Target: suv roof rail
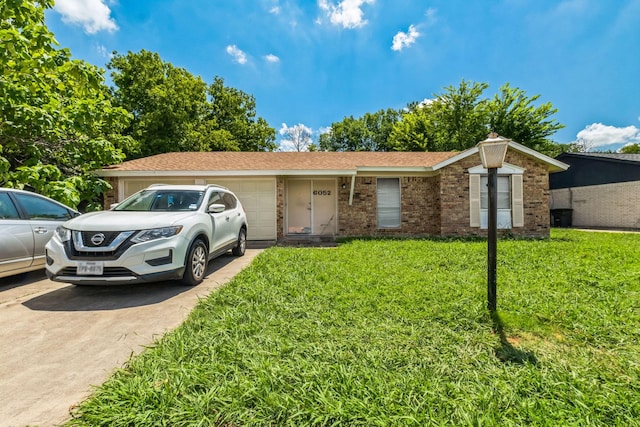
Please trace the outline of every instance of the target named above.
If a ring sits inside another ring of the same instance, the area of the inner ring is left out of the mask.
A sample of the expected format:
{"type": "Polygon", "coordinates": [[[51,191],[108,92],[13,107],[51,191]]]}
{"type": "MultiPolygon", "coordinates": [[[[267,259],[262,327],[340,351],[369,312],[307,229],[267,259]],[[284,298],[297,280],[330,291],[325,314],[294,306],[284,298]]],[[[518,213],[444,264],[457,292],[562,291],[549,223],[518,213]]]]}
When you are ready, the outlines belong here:
{"type": "MultiPolygon", "coordinates": [[[[155,183],[150,185],[146,188],[152,188],[165,186],[180,185],[185,185],[183,184],[173,184],[159,183],[155,183]]],[[[218,188],[226,190],[230,190],[228,188],[217,184],[205,184],[204,187],[207,188],[218,188]]],[[[199,185],[197,184],[186,184],[189,185],[199,185]]]]}
{"type": "Polygon", "coordinates": [[[228,188],[217,184],[206,184],[207,188],[218,188],[226,190],[230,190],[228,188]]]}

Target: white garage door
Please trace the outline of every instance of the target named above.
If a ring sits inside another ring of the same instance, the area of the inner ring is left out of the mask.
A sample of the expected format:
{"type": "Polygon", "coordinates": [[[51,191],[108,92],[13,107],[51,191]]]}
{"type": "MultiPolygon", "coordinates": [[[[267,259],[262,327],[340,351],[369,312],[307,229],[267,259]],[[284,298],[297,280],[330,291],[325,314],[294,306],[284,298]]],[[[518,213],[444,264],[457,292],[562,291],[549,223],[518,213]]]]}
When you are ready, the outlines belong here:
{"type": "Polygon", "coordinates": [[[241,179],[207,179],[207,183],[221,185],[228,188],[236,194],[240,200],[246,212],[248,224],[248,240],[275,240],[277,235],[276,230],[276,180],[273,178],[251,179],[241,179]]]}

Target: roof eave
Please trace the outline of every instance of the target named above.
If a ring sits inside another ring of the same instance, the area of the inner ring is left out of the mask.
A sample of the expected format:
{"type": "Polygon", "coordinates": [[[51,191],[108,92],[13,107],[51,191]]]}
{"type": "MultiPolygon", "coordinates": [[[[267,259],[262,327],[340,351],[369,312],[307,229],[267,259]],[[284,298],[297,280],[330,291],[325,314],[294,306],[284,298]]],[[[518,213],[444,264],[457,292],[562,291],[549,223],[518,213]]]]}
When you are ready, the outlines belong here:
{"type": "Polygon", "coordinates": [[[135,170],[101,169],[96,171],[97,175],[103,177],[137,177],[160,176],[185,176],[189,177],[212,176],[279,176],[283,175],[292,176],[306,176],[310,175],[319,176],[345,176],[355,175],[358,171],[349,169],[345,170],[326,170],[320,169],[298,170],[199,170],[187,170],[183,171],[177,170],[135,170]]]}
{"type": "MultiPolygon", "coordinates": [[[[509,147],[525,155],[547,164],[549,173],[558,172],[568,170],[569,165],[558,160],[545,155],[541,153],[516,142],[510,140],[509,147]]],[[[433,166],[433,170],[437,170],[450,165],[465,158],[478,153],[478,147],[472,147],[460,153],[433,166]]]]}

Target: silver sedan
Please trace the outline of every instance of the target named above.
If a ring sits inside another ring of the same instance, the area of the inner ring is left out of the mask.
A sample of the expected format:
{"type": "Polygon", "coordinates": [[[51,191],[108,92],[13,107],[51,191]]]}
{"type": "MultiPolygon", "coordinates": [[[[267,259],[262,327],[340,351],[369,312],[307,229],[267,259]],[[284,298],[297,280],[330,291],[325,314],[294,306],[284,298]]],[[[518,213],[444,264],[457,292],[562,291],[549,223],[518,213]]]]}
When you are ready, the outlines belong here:
{"type": "Polygon", "coordinates": [[[72,218],[79,215],[77,211],[58,202],[48,198],[31,192],[14,189],[0,188],[0,278],[26,272],[45,268],[45,246],[59,225],[72,218]]]}

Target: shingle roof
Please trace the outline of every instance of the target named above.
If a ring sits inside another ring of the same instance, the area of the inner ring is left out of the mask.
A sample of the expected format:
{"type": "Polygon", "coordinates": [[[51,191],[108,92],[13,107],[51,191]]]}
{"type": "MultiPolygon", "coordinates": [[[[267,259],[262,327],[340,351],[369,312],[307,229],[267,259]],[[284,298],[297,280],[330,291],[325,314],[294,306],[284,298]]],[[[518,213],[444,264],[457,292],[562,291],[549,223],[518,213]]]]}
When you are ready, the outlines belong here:
{"type": "Polygon", "coordinates": [[[197,171],[270,171],[293,170],[353,170],[364,167],[395,167],[399,168],[430,167],[455,156],[459,152],[175,152],[161,154],[129,161],[116,165],[104,168],[103,171],[182,171],[186,170],[197,171]]]}
{"type": "Polygon", "coordinates": [[[624,153],[602,153],[589,152],[585,153],[566,153],[566,154],[583,156],[588,157],[594,157],[610,159],[627,161],[640,162],[640,154],[624,153]]]}

